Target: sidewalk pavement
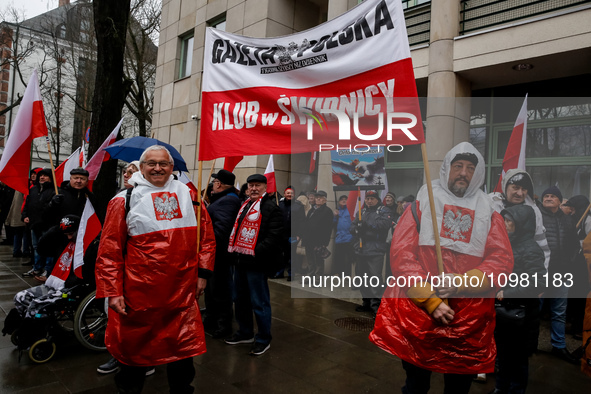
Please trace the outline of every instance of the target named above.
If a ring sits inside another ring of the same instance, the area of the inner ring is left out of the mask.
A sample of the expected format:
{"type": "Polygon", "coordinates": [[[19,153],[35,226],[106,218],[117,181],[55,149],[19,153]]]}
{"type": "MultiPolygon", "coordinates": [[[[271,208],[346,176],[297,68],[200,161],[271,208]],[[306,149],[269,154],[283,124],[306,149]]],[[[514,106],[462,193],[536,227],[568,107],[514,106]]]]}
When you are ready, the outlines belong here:
{"type": "MultiPolygon", "coordinates": [[[[271,280],[270,285],[273,314],[273,340],[270,350],[260,357],[248,356],[249,345],[228,346],[221,341],[207,337],[207,353],[194,359],[197,373],[194,384],[197,393],[369,393],[398,393],[404,384],[405,374],[399,359],[379,349],[368,340],[368,332],[347,330],[334,324],[335,319],[350,317],[370,317],[353,311],[356,305],[347,301],[330,298],[292,298],[292,286],[298,286],[298,281],[289,283],[284,280],[271,280]]],[[[46,364],[34,364],[24,352],[19,363],[18,352],[8,337],[0,337],[0,394],[19,393],[50,394],[73,393],[99,394],[117,392],[111,375],[99,375],[95,368],[109,359],[109,353],[96,353],[84,348],[73,338],[67,343],[59,344],[55,357],[46,364]]],[[[582,374],[577,366],[568,364],[541,350],[530,359],[530,376],[529,393],[588,393],[591,388],[591,379],[582,374]]],[[[29,267],[21,265],[26,260],[12,257],[10,246],[0,246],[0,322],[13,306],[13,297],[19,290],[39,284],[35,280],[20,277],[29,267]]],[[[165,366],[158,366],[154,375],[147,377],[143,394],[168,393],[165,366]]],[[[488,393],[494,389],[494,376],[490,375],[486,383],[473,383],[471,393],[478,394],[488,393]]],[[[443,375],[433,374],[431,384],[433,393],[442,393],[443,375]]],[[[540,349],[547,349],[548,328],[545,321],[540,339],[540,349]]],[[[570,351],[577,346],[577,342],[569,342],[570,351]]]]}

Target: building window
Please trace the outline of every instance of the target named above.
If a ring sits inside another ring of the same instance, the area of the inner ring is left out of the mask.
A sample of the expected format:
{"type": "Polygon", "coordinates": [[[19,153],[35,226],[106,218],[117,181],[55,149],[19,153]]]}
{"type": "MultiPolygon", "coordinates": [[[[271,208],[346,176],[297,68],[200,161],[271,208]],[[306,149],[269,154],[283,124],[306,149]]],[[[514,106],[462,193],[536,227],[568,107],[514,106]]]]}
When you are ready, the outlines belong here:
{"type": "MultiPolygon", "coordinates": [[[[529,97],[528,102],[528,118],[526,142],[526,169],[532,177],[534,184],[534,193],[540,195],[547,187],[557,184],[565,197],[581,194],[589,196],[591,189],[591,100],[587,98],[543,98],[529,97]]],[[[501,176],[502,164],[518,111],[523,101],[523,97],[495,97],[491,98],[473,98],[472,106],[470,142],[477,147],[486,159],[487,180],[486,184],[489,191],[493,190],[501,176]]]]}
{"type": "Polygon", "coordinates": [[[178,79],[187,77],[191,75],[191,70],[193,53],[194,33],[192,32],[188,35],[182,36],[180,39],[181,48],[180,63],[178,79]]]}
{"type": "Polygon", "coordinates": [[[221,16],[217,17],[213,19],[208,22],[208,26],[215,28],[219,30],[226,31],[226,15],[224,14],[221,16]]]}
{"type": "Polygon", "coordinates": [[[57,27],[56,32],[57,38],[62,38],[62,39],[66,37],[66,28],[65,24],[62,24],[57,27]]]}

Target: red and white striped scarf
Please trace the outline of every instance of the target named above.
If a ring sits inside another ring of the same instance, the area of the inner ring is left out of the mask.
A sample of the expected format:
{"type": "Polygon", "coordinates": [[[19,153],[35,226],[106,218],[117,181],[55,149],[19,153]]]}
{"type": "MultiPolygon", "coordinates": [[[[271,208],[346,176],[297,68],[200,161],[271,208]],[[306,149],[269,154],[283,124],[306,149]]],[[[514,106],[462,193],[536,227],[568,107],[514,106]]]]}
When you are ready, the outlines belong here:
{"type": "Polygon", "coordinates": [[[260,210],[260,208],[262,197],[254,201],[244,218],[240,224],[240,228],[238,230],[238,224],[242,213],[251,200],[245,202],[242,206],[238,214],[231,233],[229,242],[228,251],[255,256],[255,248],[260,229],[262,217],[260,210]]]}

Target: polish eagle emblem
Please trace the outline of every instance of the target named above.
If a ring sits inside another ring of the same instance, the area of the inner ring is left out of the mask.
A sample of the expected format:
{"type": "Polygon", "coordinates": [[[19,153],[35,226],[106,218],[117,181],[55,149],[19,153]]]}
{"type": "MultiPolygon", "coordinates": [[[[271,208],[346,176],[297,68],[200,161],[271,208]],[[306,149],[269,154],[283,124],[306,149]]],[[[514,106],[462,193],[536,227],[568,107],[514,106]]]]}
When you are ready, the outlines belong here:
{"type": "Polygon", "coordinates": [[[174,219],[178,217],[182,217],[177,197],[175,193],[171,193],[163,192],[153,197],[154,207],[156,215],[157,220],[170,220],[174,219]]]}
{"type": "Polygon", "coordinates": [[[468,209],[463,209],[459,207],[450,207],[446,205],[442,225],[442,236],[457,241],[470,242],[471,231],[473,223],[473,211],[468,209]]]}
{"type": "Polygon", "coordinates": [[[256,232],[254,228],[250,228],[244,227],[246,228],[243,228],[240,235],[241,241],[245,242],[246,243],[253,243],[254,238],[256,234],[256,232]]]}

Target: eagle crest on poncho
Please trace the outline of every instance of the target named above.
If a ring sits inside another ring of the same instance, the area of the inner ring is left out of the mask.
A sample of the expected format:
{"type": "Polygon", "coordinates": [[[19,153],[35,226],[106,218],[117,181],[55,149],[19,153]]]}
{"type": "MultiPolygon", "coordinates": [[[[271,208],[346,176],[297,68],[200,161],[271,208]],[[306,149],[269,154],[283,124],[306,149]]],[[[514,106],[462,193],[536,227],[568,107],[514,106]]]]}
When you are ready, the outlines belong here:
{"type": "Polygon", "coordinates": [[[466,240],[468,236],[469,238],[469,234],[465,235],[467,232],[468,234],[471,229],[473,221],[471,216],[469,213],[463,214],[462,210],[458,209],[455,213],[450,209],[445,212],[442,225],[443,227],[443,235],[448,238],[455,240],[467,241],[466,240]]]}
{"type": "Polygon", "coordinates": [[[159,194],[153,198],[155,213],[156,211],[156,218],[159,220],[171,220],[178,217],[182,217],[179,207],[178,200],[175,193],[168,193],[164,192],[159,194]]]}

